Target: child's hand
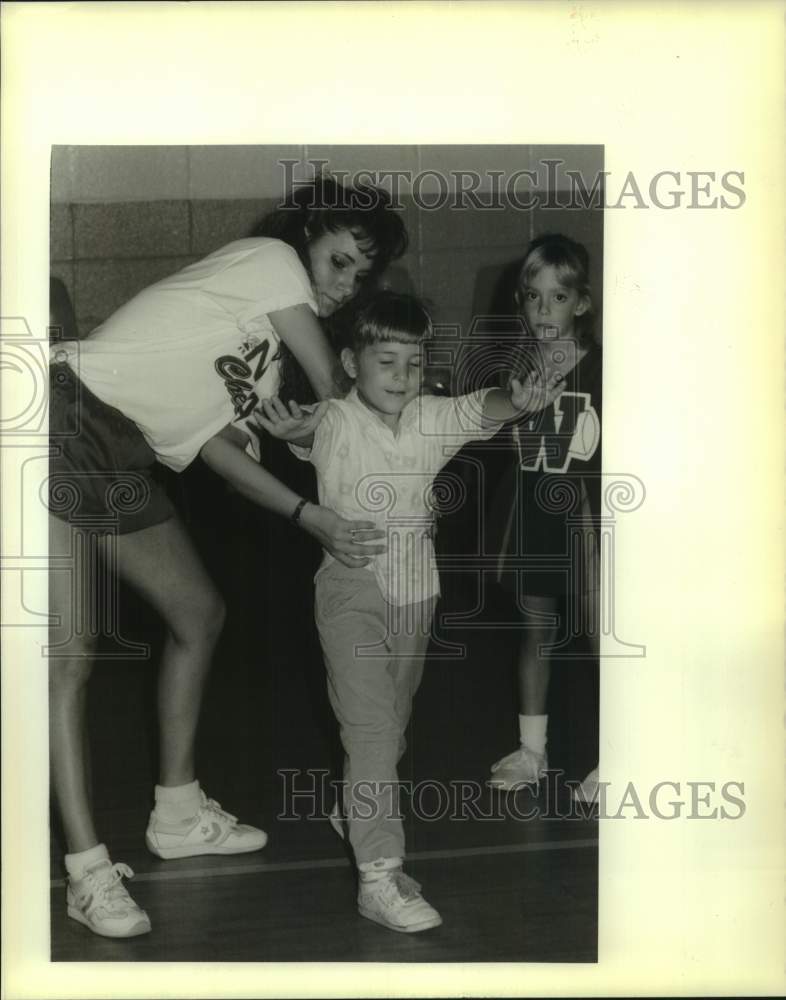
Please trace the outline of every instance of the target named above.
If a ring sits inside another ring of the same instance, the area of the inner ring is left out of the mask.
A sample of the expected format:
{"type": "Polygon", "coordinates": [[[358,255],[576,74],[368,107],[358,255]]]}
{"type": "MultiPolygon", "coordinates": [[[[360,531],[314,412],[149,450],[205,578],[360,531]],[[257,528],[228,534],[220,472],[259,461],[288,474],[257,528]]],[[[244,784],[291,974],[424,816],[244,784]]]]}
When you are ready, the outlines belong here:
{"type": "Polygon", "coordinates": [[[289,410],[278,397],[260,400],[260,406],[253,413],[256,423],[272,436],[284,441],[297,441],[311,436],[322,419],[327,408],[327,401],[322,401],[314,407],[301,407],[294,401],[290,401],[289,410]]]}
{"type": "Polygon", "coordinates": [[[530,373],[522,379],[513,377],[510,381],[510,396],[511,404],[518,410],[529,412],[536,412],[543,409],[552,403],[563,392],[565,383],[562,373],[550,371],[543,372],[535,371],[530,373]]]}

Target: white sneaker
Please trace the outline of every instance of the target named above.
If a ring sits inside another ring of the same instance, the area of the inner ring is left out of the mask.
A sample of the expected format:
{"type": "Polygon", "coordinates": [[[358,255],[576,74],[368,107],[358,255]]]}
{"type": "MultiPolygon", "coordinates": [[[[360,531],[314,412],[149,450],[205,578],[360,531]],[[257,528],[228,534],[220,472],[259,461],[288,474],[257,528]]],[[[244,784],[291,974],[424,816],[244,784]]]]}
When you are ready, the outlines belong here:
{"type": "Polygon", "coordinates": [[[164,823],[153,810],[151,814],[145,837],[148,849],[157,856],[166,859],[173,859],[204,855],[223,855],[247,853],[262,849],[268,841],[265,831],[247,825],[239,824],[236,817],[222,810],[220,804],[208,798],[201,792],[201,805],[197,814],[178,824],[164,823]]]}
{"type": "Polygon", "coordinates": [[[95,933],[103,936],[116,938],[137,936],[151,932],[151,925],[148,916],[133,900],[122,883],[122,878],[132,878],[133,872],[128,865],[120,863],[113,864],[105,857],[86,869],[81,879],[68,878],[67,887],[67,915],[86,926],[95,933]]]}
{"type": "Polygon", "coordinates": [[[438,912],[425,901],[420,892],[421,886],[399,867],[393,869],[374,881],[361,881],[358,896],[358,910],[361,915],[392,930],[407,933],[415,933],[436,927],[442,924],[442,919],[438,912]]]}
{"type": "Polygon", "coordinates": [[[598,769],[596,766],[573,791],[573,799],[578,802],[583,802],[591,804],[596,804],[599,790],[599,774],[598,769]]]}
{"type": "Polygon", "coordinates": [[[524,745],[520,748],[496,762],[491,769],[491,777],[488,782],[491,787],[504,791],[514,791],[529,785],[539,786],[540,780],[544,773],[549,768],[546,753],[536,753],[524,745]]]}

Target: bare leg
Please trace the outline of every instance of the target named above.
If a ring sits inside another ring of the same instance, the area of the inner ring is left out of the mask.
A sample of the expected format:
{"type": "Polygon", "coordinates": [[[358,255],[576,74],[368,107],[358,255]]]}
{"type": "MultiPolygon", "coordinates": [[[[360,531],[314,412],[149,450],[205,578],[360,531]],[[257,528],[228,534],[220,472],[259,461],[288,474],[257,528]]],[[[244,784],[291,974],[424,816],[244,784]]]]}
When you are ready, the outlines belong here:
{"type": "MultiPolygon", "coordinates": [[[[599,578],[599,557],[595,536],[591,536],[587,541],[588,549],[587,570],[584,591],[582,595],[582,613],[586,628],[585,636],[591,660],[591,668],[594,672],[595,683],[599,685],[600,649],[600,601],[599,578]]],[[[598,773],[597,766],[586,778],[581,792],[577,796],[587,801],[593,799],[597,785],[598,773]]],[[[595,697],[595,712],[599,710],[599,691],[597,686],[594,691],[595,697]]]]}
{"type": "Polygon", "coordinates": [[[591,656],[596,662],[599,658],[600,652],[600,559],[597,536],[592,530],[585,533],[584,546],[585,557],[584,564],[584,576],[582,592],[582,613],[586,631],[585,636],[591,656]]]}
{"type": "Polygon", "coordinates": [[[211,581],[184,528],[178,520],[172,519],[155,527],[118,537],[118,561],[123,577],[145,597],[164,619],[167,631],[159,673],[158,700],[161,769],[159,779],[161,785],[178,786],[194,780],[194,748],[202,696],[214,649],[224,623],[225,613],[223,601],[211,581]]]}
{"type": "MultiPolygon", "coordinates": [[[[194,745],[202,693],[212,653],[224,620],[224,607],[182,526],[174,519],[157,526],[114,539],[119,575],[138,589],[164,618],[167,628],[159,685],[159,710],[161,738],[161,784],[182,785],[194,779],[194,745]]],[[[96,578],[93,560],[107,548],[105,540],[93,554],[76,566],[80,575],[56,570],[50,574],[50,612],[61,620],[52,628],[50,659],[50,748],[53,789],[61,814],[69,854],[86,850],[99,842],[91,813],[85,712],[87,682],[90,676],[96,643],[84,621],[86,601],[96,578]]],[[[52,516],[50,532],[50,551],[56,556],[76,552],[82,540],[80,532],[52,516]]]]}
{"type": "MultiPolygon", "coordinates": [[[[514,791],[526,785],[538,785],[543,769],[546,765],[545,745],[546,739],[546,709],[550,672],[550,652],[539,647],[551,644],[555,638],[557,626],[527,618],[521,633],[518,655],[519,715],[532,718],[519,720],[520,748],[497,761],[491,768],[491,785],[504,791],[514,791]]],[[[523,597],[523,609],[547,616],[556,610],[557,598],[528,595],[523,597]]]]}
{"type": "Polygon", "coordinates": [[[597,590],[582,595],[583,614],[584,620],[587,624],[587,630],[585,637],[591,658],[595,661],[599,660],[600,652],[599,615],[598,609],[600,596],[597,590]]]}
{"type": "MultiPolygon", "coordinates": [[[[557,630],[557,625],[528,623],[528,627],[522,630],[518,654],[519,712],[523,715],[545,715],[551,668],[550,655],[547,651],[540,653],[540,647],[554,642],[557,630]]],[[[528,610],[544,614],[552,614],[556,611],[557,599],[551,596],[529,596],[524,597],[524,606],[528,610]]]]}
{"type": "MultiPolygon", "coordinates": [[[[84,566],[87,574],[77,576],[78,564],[76,559],[69,568],[50,572],[50,613],[59,617],[50,630],[49,687],[49,730],[52,785],[60,811],[69,854],[88,850],[99,842],[93,822],[90,799],[90,774],[86,730],[86,687],[92,668],[96,640],[90,637],[84,613],[83,588],[90,566],[84,566]]],[[[50,551],[55,556],[75,555],[81,540],[79,534],[57,518],[50,517],[50,551]]]]}

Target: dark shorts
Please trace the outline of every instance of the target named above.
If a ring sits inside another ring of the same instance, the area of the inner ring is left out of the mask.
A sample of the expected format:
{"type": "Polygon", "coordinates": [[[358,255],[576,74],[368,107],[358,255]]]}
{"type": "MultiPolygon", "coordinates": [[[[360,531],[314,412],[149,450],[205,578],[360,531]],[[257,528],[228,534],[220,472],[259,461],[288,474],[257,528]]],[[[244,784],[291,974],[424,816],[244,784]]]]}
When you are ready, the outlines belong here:
{"type": "Polygon", "coordinates": [[[103,403],[84,385],[66,364],[56,363],[50,366],[50,467],[48,502],[50,513],[73,525],[126,534],[154,526],[171,518],[175,512],[174,506],[153,473],[157,459],[137,426],[119,411],[103,403]]]}
{"type": "Polygon", "coordinates": [[[511,596],[530,595],[548,597],[558,597],[582,594],[595,588],[593,577],[597,571],[597,560],[594,556],[599,542],[598,533],[588,526],[575,535],[582,522],[571,522],[569,514],[579,496],[578,487],[563,476],[555,475],[540,478],[542,485],[547,487],[542,496],[531,488],[534,478],[512,466],[504,474],[492,503],[486,536],[488,551],[497,557],[496,580],[511,596]]]}

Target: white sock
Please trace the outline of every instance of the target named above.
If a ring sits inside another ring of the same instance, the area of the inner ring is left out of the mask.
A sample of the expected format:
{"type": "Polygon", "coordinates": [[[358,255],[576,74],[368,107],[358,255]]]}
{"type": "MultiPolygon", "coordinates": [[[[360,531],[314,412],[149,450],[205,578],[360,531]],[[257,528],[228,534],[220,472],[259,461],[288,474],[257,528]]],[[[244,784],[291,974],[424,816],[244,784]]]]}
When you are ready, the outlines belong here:
{"type": "Polygon", "coordinates": [[[102,860],[109,860],[109,855],[106,845],[101,843],[85,851],[65,855],[65,866],[69,876],[74,880],[78,880],[82,878],[87,868],[102,860]]]}
{"type": "Polygon", "coordinates": [[[519,720],[520,739],[521,745],[538,754],[545,754],[547,738],[548,715],[520,715],[519,720]]]}
{"type": "Polygon", "coordinates": [[[195,780],[184,785],[176,786],[155,786],[155,812],[158,819],[165,823],[179,823],[196,816],[201,806],[201,794],[199,782],[195,780]]]}
{"type": "Polygon", "coordinates": [[[376,881],[382,878],[391,871],[402,866],[402,858],[389,858],[381,857],[372,862],[359,863],[358,868],[361,882],[367,883],[376,881]]]}

